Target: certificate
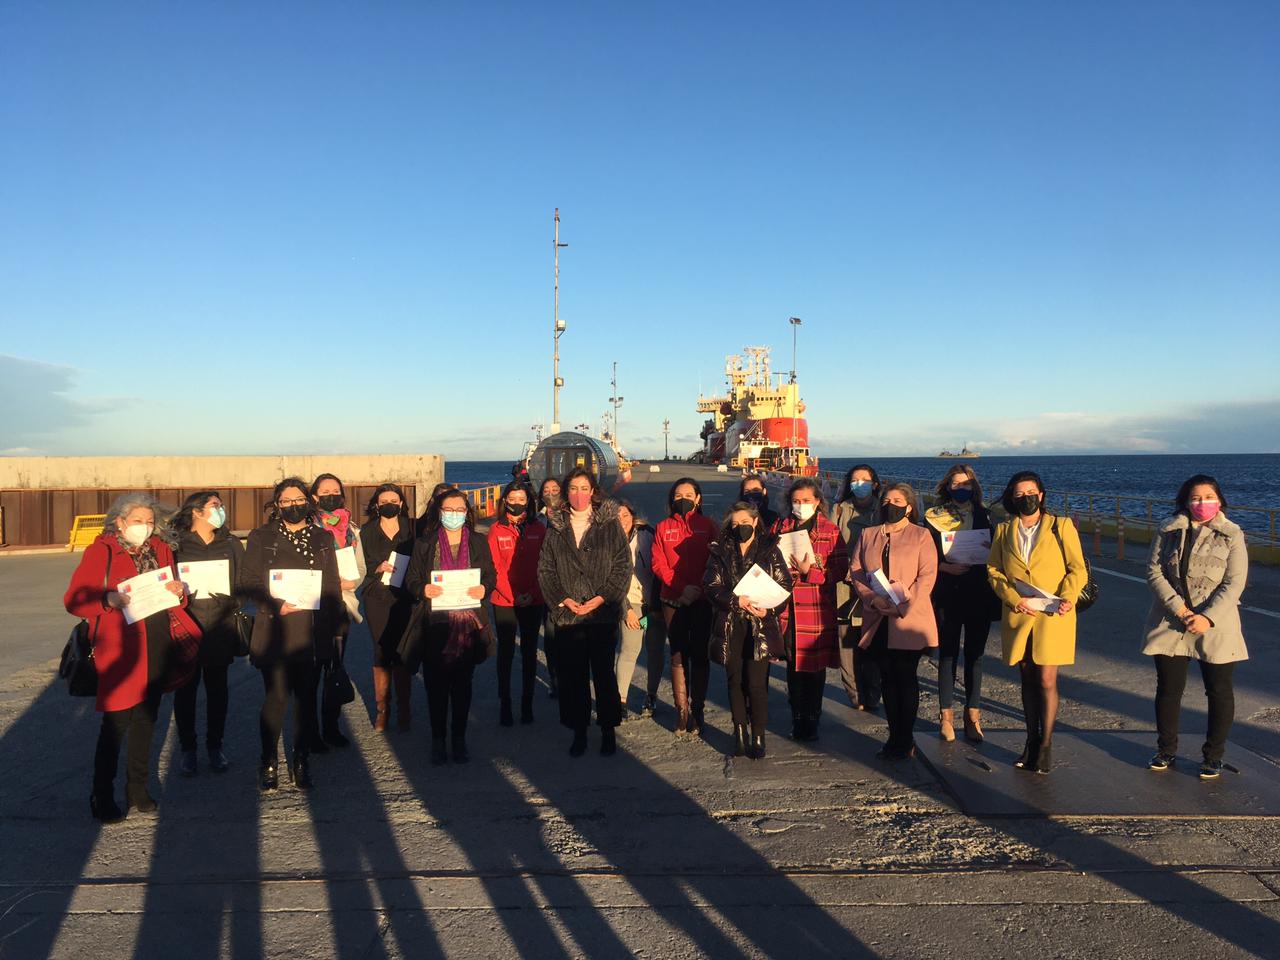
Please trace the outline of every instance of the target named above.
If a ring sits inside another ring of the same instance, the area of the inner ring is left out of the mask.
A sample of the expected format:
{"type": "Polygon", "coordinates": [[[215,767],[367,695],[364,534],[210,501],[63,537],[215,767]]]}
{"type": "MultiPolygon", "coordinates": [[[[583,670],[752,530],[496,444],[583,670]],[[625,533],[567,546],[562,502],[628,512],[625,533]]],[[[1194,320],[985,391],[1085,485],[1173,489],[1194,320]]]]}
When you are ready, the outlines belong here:
{"type": "Polygon", "coordinates": [[[882,569],[878,569],[869,574],[868,581],[871,588],[878,594],[897,606],[903,603],[903,599],[892,585],[882,569]]]}
{"type": "Polygon", "coordinates": [[[122,581],[115,587],[116,591],[128,597],[128,602],[122,609],[127,624],[133,624],[161,611],[179,606],[182,599],[168,589],[169,585],[176,582],[171,567],[163,567],[122,581]]]}
{"type": "Polygon", "coordinates": [[[1063,598],[1047,592],[1021,579],[1015,579],[1015,588],[1027,607],[1046,613],[1055,614],[1063,598]]]}
{"type": "Polygon", "coordinates": [[[351,546],[336,550],[336,554],[339,577],[344,580],[351,581],[359,580],[360,576],[355,555],[355,547],[351,546]]]}
{"type": "Polygon", "coordinates": [[[790,593],[776,582],[772,577],[757,564],[753,564],[736,586],[733,591],[736,596],[745,597],[756,606],[772,610],[790,598],[790,593]]]}
{"type": "Polygon", "coordinates": [[[322,572],[317,570],[293,569],[271,569],[268,574],[269,592],[272,597],[304,610],[318,610],[321,596],[322,572]]]}
{"type": "Polygon", "coordinates": [[[393,565],[395,570],[381,574],[381,582],[385,585],[395,588],[402,588],[410,559],[410,555],[395,552],[391,554],[387,561],[393,565]]]}
{"type": "Polygon", "coordinates": [[[991,531],[984,529],[978,530],[962,530],[940,533],[942,549],[945,561],[956,564],[971,565],[987,565],[991,544],[991,531]]]}
{"type": "Polygon", "coordinates": [[[778,547],[789,564],[798,567],[800,562],[805,561],[812,563],[814,559],[814,554],[810,537],[807,531],[801,530],[780,534],[778,538],[778,547]]]}
{"type": "Polygon", "coordinates": [[[479,609],[482,601],[469,596],[467,592],[470,588],[480,585],[480,571],[477,567],[459,570],[441,571],[432,571],[430,584],[443,588],[443,594],[430,600],[432,611],[479,609]]]}
{"type": "Polygon", "coordinates": [[[183,562],[178,563],[178,577],[186,586],[192,598],[206,599],[216,595],[227,596],[231,595],[229,568],[229,560],[218,560],[183,562]]]}

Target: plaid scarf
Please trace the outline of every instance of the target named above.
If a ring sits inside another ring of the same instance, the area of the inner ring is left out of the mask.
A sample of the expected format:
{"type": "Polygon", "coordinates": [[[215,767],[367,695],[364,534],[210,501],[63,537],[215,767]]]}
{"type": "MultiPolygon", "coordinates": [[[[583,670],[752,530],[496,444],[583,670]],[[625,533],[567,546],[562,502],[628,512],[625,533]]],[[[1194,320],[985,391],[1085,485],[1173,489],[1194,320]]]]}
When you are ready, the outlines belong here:
{"type": "Polygon", "coordinates": [[[125,541],[123,537],[118,535],[117,539],[122,549],[128,554],[135,564],[138,574],[144,573],[158,569],[159,565],[157,557],[149,539],[137,547],[125,541]]]}
{"type": "MultiPolygon", "coordinates": [[[[447,663],[455,663],[471,652],[475,634],[480,628],[480,622],[474,610],[448,610],[449,637],[441,658],[447,663]]],[[[470,565],[469,530],[464,529],[456,555],[451,549],[446,531],[442,526],[438,532],[437,568],[446,571],[468,569],[470,565]]]]}

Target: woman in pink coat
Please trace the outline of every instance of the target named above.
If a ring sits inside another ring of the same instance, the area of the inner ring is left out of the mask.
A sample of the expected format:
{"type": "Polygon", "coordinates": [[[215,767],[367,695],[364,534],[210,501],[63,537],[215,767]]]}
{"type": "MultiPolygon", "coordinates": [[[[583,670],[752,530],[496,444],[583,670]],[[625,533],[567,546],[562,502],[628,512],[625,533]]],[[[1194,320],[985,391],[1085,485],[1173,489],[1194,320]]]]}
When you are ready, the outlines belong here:
{"type": "Polygon", "coordinates": [[[881,502],[881,524],[863,530],[850,558],[848,579],[861,599],[864,611],[859,646],[873,655],[882,675],[883,697],[890,737],[877,756],[883,759],[905,759],[915,755],[913,731],[919,704],[918,664],[924,649],[938,646],[937,627],[931,597],[937,574],[937,553],[930,532],[916,524],[916,495],[910,486],[901,482],[885,488],[881,502]],[[895,597],[885,596],[884,580],[895,597]]]}

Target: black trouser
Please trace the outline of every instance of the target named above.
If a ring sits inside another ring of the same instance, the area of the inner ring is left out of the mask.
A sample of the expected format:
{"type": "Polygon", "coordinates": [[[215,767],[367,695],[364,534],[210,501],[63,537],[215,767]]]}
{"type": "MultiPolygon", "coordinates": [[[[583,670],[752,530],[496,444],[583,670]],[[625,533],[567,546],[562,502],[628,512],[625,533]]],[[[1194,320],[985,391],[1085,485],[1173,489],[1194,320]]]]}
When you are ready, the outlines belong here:
{"type": "Polygon", "coordinates": [[[174,717],[182,750],[191,751],[197,748],[196,717],[197,691],[203,676],[206,698],[206,747],[211,751],[222,747],[229,702],[228,681],[228,663],[210,665],[198,665],[190,681],[176,691],[174,698],[174,717]]]}
{"type": "Polygon", "coordinates": [[[544,614],[543,625],[543,646],[548,674],[553,684],[558,684],[558,675],[556,661],[556,626],[548,612],[544,614]]]}
{"type": "Polygon", "coordinates": [[[709,678],[709,647],[714,613],[707,599],[699,599],[686,606],[673,608],[671,618],[667,625],[667,636],[673,660],[673,670],[677,656],[685,675],[691,709],[695,717],[702,717],[709,678]]]}
{"type": "Polygon", "coordinates": [[[434,657],[424,662],[423,669],[432,739],[443,740],[450,731],[455,738],[465,737],[472,695],[475,664],[471,654],[464,654],[463,658],[449,664],[439,657],[434,657]]]}
{"type": "Polygon", "coordinates": [[[859,705],[870,711],[879,707],[882,695],[879,669],[873,654],[857,646],[861,636],[861,624],[840,625],[840,671],[841,681],[851,705],[859,705]]]}
{"type": "Polygon", "coordinates": [[[953,706],[957,663],[961,649],[961,635],[963,631],[963,677],[966,707],[975,709],[981,706],[982,661],[992,621],[983,613],[974,614],[962,604],[944,605],[935,608],[939,636],[938,665],[939,669],[938,692],[940,709],[948,710],[953,706]]]}
{"type": "Polygon", "coordinates": [[[793,721],[808,721],[816,726],[821,716],[826,680],[826,670],[811,671],[798,671],[794,669],[794,662],[789,660],[787,664],[786,680],[793,721]]]}
{"type": "Polygon", "coordinates": [[[888,747],[895,750],[906,751],[914,744],[913,732],[919,706],[918,664],[923,651],[890,649],[886,646],[876,650],[875,654],[882,680],[885,711],[889,729],[888,747]]]}
{"type": "Polygon", "coordinates": [[[315,662],[308,658],[286,660],[261,670],[266,694],[260,714],[261,757],[264,762],[274,762],[283,727],[286,708],[291,696],[294,704],[293,746],[295,754],[301,751],[304,755],[318,736],[316,725],[316,699],[319,673],[315,662]]]}
{"type": "Polygon", "coordinates": [[[505,607],[493,605],[494,625],[497,638],[497,653],[496,660],[499,697],[503,702],[511,700],[511,670],[514,657],[517,628],[520,638],[522,693],[522,703],[527,706],[532,703],[536,680],[538,635],[546,610],[545,606],[539,605],[505,607]]]}
{"type": "Polygon", "coordinates": [[[103,712],[94,761],[93,793],[102,796],[111,796],[119,759],[120,746],[127,741],[126,782],[127,796],[131,798],[145,792],[149,774],[149,758],[155,726],[162,694],[155,686],[149,688],[144,700],[133,707],[121,710],[103,712]]]}
{"type": "Polygon", "coordinates": [[[749,719],[753,734],[762,735],[767,725],[767,710],[769,663],[767,659],[753,659],[751,655],[756,641],[746,626],[742,625],[731,631],[728,638],[728,654],[725,665],[732,718],[735,725],[745,725],[749,719]]]}
{"type": "MultiPolygon", "coordinates": [[[[1221,761],[1225,751],[1225,743],[1234,718],[1233,663],[1217,664],[1198,661],[1207,699],[1208,725],[1207,738],[1202,748],[1205,760],[1221,761]]],[[[1157,689],[1155,702],[1159,753],[1176,755],[1181,702],[1187,678],[1189,657],[1156,655],[1154,659],[1157,672],[1157,689]]]]}
{"type": "Polygon", "coordinates": [[[617,727],[621,720],[621,706],[615,670],[615,660],[619,626],[614,623],[590,623],[558,626],[556,634],[560,721],[563,725],[577,731],[585,730],[590,724],[592,687],[595,694],[597,723],[602,727],[617,727]]]}
{"type": "MultiPolygon", "coordinates": [[[[326,704],[321,696],[320,709],[321,730],[326,733],[338,731],[338,722],[342,705],[335,701],[326,704]]],[[[334,638],[334,656],[331,662],[335,664],[344,662],[347,633],[348,628],[344,626],[342,633],[334,638]]],[[[316,685],[318,690],[323,675],[323,671],[317,671],[316,685]]]]}

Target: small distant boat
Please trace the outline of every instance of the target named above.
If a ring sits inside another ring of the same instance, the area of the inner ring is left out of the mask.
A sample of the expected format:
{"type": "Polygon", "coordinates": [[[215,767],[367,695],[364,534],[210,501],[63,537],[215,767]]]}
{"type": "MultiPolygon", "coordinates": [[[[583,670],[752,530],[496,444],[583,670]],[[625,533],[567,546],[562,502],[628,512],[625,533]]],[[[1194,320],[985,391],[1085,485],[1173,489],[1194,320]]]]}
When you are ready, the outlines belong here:
{"type": "Polygon", "coordinates": [[[943,450],[936,456],[941,459],[975,459],[981,457],[981,453],[969,449],[966,442],[959,453],[943,450]]]}

